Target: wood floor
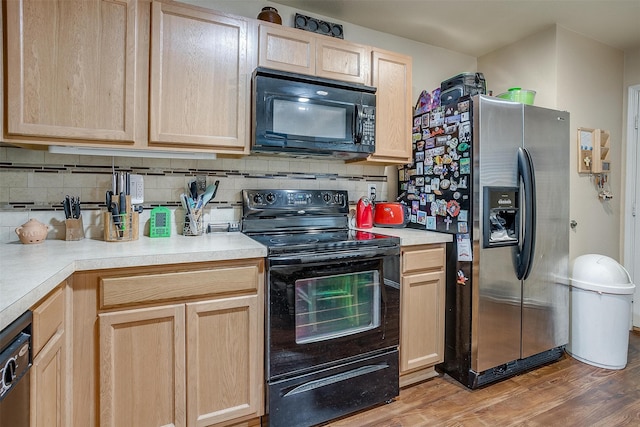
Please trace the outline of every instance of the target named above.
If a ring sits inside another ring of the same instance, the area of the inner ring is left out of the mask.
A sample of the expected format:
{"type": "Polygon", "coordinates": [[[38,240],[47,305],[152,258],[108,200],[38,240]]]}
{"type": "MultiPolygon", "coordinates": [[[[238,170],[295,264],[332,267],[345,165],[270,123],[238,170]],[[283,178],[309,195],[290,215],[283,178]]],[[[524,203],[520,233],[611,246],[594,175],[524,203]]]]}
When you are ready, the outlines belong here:
{"type": "Polygon", "coordinates": [[[630,336],[628,364],[624,370],[606,370],[580,362],[567,355],[560,361],[478,390],[471,391],[446,375],[400,390],[400,395],[395,401],[333,422],[327,425],[333,427],[373,426],[380,427],[450,426],[640,426],[640,332],[632,332],[630,336]]]}

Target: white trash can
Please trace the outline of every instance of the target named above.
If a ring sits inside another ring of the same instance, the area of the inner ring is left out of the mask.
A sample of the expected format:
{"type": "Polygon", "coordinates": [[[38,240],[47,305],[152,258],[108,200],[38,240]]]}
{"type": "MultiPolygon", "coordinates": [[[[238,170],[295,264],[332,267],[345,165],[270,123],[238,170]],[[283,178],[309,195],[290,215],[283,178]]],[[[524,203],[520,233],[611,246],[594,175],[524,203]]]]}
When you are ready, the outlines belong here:
{"type": "Polygon", "coordinates": [[[632,300],[635,287],[626,269],[611,258],[602,255],[590,254],[577,257],[573,262],[571,284],[571,322],[569,342],[567,352],[573,357],[582,362],[606,369],[623,369],[627,363],[630,324],[632,300]]]}

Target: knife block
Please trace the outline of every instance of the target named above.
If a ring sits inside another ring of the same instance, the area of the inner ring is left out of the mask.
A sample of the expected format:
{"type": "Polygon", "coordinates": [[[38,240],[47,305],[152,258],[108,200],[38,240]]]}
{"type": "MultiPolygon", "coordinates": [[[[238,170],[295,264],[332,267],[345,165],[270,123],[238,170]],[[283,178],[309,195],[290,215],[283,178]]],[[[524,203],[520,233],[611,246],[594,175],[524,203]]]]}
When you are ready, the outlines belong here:
{"type": "Polygon", "coordinates": [[[65,220],[66,231],[65,240],[68,241],[74,241],[81,240],[85,237],[84,233],[84,229],[82,219],[82,216],[76,219],[72,218],[65,220]]]}
{"type": "Polygon", "coordinates": [[[103,212],[104,236],[104,240],[110,242],[118,242],[138,240],[139,234],[139,214],[132,209],[130,196],[126,196],[126,212],[118,215],[112,215],[110,211],[103,212]]]}

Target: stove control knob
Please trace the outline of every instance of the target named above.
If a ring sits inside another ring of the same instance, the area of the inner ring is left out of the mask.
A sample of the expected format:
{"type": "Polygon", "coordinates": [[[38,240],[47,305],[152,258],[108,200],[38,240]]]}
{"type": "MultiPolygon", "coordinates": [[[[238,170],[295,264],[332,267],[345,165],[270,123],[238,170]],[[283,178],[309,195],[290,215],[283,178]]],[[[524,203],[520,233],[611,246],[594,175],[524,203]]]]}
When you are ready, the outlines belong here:
{"type": "Polygon", "coordinates": [[[336,204],[340,204],[341,202],[341,194],[337,193],[333,196],[334,201],[336,204]]]}
{"type": "Polygon", "coordinates": [[[253,196],[253,202],[256,204],[264,204],[264,200],[262,194],[258,193],[253,196]]]}
{"type": "Polygon", "coordinates": [[[276,201],[276,195],[272,193],[268,193],[266,196],[266,199],[267,203],[272,204],[276,201]]]}
{"type": "Polygon", "coordinates": [[[327,203],[331,202],[331,200],[332,198],[330,193],[324,193],[322,196],[324,202],[327,203]]]}

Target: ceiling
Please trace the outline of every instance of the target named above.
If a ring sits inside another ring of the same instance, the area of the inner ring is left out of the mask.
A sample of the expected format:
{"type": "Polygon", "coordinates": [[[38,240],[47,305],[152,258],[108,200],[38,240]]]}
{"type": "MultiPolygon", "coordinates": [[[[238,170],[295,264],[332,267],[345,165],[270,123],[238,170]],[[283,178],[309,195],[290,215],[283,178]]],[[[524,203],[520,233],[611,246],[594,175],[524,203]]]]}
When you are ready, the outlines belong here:
{"type": "Polygon", "coordinates": [[[314,13],[371,29],[478,57],[538,32],[555,24],[621,50],[625,51],[640,48],[640,0],[278,0],[274,2],[310,13],[314,13]]]}

